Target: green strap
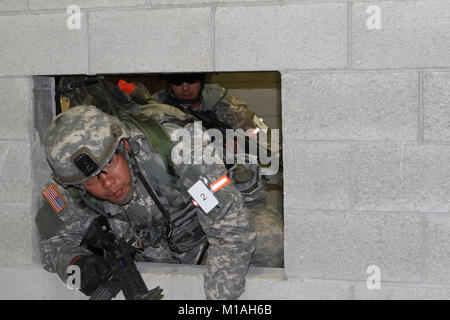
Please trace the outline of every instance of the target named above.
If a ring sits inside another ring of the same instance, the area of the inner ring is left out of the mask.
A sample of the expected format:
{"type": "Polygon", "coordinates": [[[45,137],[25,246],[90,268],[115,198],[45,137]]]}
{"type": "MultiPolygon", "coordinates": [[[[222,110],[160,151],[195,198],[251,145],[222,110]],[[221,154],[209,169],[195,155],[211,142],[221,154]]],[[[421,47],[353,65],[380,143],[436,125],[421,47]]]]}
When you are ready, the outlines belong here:
{"type": "Polygon", "coordinates": [[[152,151],[161,154],[167,170],[172,166],[171,155],[173,144],[166,130],[156,120],[148,118],[144,120],[137,119],[133,117],[130,120],[143,132],[150,147],[152,151]]]}

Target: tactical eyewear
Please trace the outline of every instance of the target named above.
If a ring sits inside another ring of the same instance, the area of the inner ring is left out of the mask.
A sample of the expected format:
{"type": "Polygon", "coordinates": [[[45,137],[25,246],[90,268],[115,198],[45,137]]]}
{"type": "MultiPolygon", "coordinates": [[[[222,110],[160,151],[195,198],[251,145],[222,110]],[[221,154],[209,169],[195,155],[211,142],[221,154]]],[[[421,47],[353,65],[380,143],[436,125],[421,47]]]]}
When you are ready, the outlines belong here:
{"type": "Polygon", "coordinates": [[[172,85],[180,86],[181,84],[185,82],[189,84],[193,84],[195,83],[203,80],[203,75],[201,74],[187,74],[183,75],[180,75],[166,76],[166,81],[172,85]]]}

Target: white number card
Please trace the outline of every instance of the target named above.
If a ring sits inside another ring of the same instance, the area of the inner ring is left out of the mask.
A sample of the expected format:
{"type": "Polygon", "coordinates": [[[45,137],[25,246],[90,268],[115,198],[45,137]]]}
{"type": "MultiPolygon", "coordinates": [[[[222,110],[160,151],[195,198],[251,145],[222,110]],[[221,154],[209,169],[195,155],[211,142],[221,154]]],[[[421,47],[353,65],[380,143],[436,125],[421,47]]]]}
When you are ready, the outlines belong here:
{"type": "Polygon", "coordinates": [[[192,187],[188,189],[188,192],[199,206],[207,213],[208,213],[218,205],[219,203],[217,199],[212,192],[202,180],[198,180],[192,187]]]}

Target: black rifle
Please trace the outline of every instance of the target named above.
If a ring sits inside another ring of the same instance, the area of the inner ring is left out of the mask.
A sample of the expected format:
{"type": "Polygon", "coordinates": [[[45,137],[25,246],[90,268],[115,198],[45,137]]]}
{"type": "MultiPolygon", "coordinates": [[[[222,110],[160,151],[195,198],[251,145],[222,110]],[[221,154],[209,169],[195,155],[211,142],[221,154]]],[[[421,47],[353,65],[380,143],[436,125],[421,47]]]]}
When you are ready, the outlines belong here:
{"type": "Polygon", "coordinates": [[[80,245],[87,247],[95,252],[100,250],[104,252],[107,266],[107,271],[102,275],[101,285],[94,291],[89,300],[110,300],[118,294],[121,289],[126,300],[158,300],[162,298],[161,294],[163,290],[158,287],[148,290],[144,281],[133,260],[133,256],[134,248],[122,238],[118,239],[112,231],[105,216],[99,215],[92,223],[89,227],[80,245]]]}

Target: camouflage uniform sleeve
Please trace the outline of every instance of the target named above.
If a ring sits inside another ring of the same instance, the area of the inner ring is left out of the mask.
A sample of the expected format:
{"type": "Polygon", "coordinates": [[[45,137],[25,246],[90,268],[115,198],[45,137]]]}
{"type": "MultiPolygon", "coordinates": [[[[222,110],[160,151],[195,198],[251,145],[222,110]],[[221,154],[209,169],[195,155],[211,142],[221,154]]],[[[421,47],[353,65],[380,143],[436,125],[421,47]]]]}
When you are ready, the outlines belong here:
{"type": "MultiPolygon", "coordinates": [[[[245,208],[241,194],[232,183],[214,193],[220,204],[207,214],[199,208],[198,214],[200,223],[207,236],[210,245],[208,251],[207,264],[204,276],[204,283],[205,291],[207,299],[237,299],[245,291],[245,280],[252,254],[255,249],[256,235],[250,221],[250,212],[245,208]]],[[[186,190],[199,180],[200,175],[207,178],[210,183],[215,181],[227,173],[221,158],[217,158],[216,164],[205,164],[199,159],[195,159],[190,163],[183,163],[175,166],[175,170],[180,177],[179,183],[186,190]]],[[[191,124],[184,128],[192,131],[191,124]]],[[[187,202],[191,198],[186,191],[187,202]]],[[[193,157],[200,156],[197,152],[193,157]]]]}
{"type": "Polygon", "coordinates": [[[245,289],[245,280],[252,254],[255,248],[256,235],[250,224],[250,214],[247,208],[243,207],[243,201],[241,195],[233,185],[229,185],[215,194],[219,201],[220,207],[214,209],[207,214],[200,210],[199,216],[199,220],[204,230],[207,235],[210,246],[208,250],[207,268],[205,272],[204,281],[205,292],[208,299],[238,299],[245,289]]]}
{"type": "MultiPolygon", "coordinates": [[[[222,101],[217,106],[214,111],[218,118],[233,129],[241,129],[245,131],[259,127],[266,130],[264,138],[258,142],[261,146],[265,145],[268,150],[276,151],[281,150],[280,144],[275,142],[279,139],[278,134],[275,138],[275,141],[272,141],[272,130],[263,119],[259,116],[244,102],[237,97],[226,95],[222,101]],[[255,117],[257,118],[258,123],[255,122],[255,117]]],[[[253,136],[252,132],[249,136],[253,136]]]]}
{"type": "Polygon", "coordinates": [[[50,272],[57,273],[62,280],[66,282],[67,274],[67,268],[71,260],[78,255],[87,255],[93,252],[79,246],[86,230],[93,218],[86,213],[76,205],[66,190],[58,186],[58,190],[67,204],[61,212],[56,213],[48,202],[44,201],[35,219],[39,231],[41,243],[41,256],[44,269],[50,272]]]}
{"type": "Polygon", "coordinates": [[[243,129],[244,131],[249,129],[253,129],[255,126],[253,119],[256,114],[245,102],[241,101],[238,97],[226,95],[222,102],[218,104],[214,112],[215,112],[218,118],[233,129],[243,129]]]}

